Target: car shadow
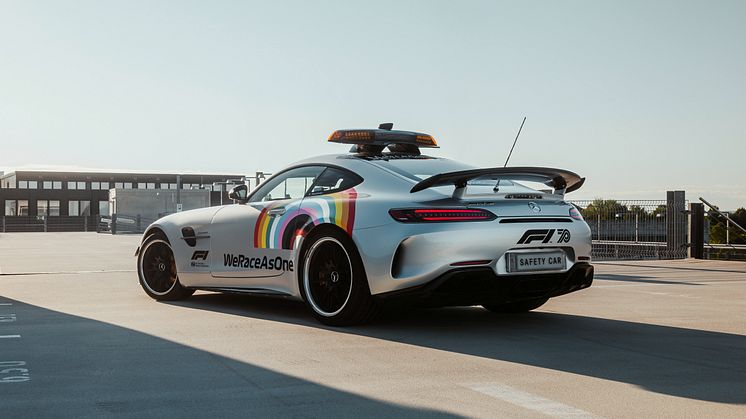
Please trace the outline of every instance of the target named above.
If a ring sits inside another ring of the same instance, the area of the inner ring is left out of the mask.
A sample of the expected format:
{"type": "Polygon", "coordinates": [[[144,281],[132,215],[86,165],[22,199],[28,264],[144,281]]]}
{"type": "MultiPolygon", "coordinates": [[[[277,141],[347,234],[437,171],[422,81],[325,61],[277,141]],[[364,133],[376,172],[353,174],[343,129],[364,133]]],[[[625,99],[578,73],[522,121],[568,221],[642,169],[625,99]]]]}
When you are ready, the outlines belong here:
{"type": "Polygon", "coordinates": [[[746,336],[733,334],[600,318],[539,311],[512,315],[496,315],[478,307],[390,311],[370,325],[345,328],[331,328],[316,322],[302,303],[282,299],[220,294],[198,294],[187,300],[171,304],[198,309],[302,325],[480,357],[534,366],[636,385],[653,392],[692,399],[738,404],[746,403],[746,336]]]}
{"type": "Polygon", "coordinates": [[[620,282],[647,283],[651,284],[674,285],[701,286],[705,284],[694,283],[683,281],[676,281],[653,279],[655,277],[649,277],[637,275],[608,274],[607,274],[594,274],[594,280],[604,280],[620,282]]]}
{"type": "MultiPolygon", "coordinates": [[[[107,417],[112,416],[143,417],[420,417],[455,417],[441,411],[404,406],[358,395],[188,346],[115,325],[50,310],[16,301],[0,298],[3,303],[10,302],[19,321],[3,325],[3,334],[19,334],[20,338],[0,339],[0,381],[3,417],[107,417]]],[[[204,300],[198,297],[193,303],[200,305],[204,300]]]]}

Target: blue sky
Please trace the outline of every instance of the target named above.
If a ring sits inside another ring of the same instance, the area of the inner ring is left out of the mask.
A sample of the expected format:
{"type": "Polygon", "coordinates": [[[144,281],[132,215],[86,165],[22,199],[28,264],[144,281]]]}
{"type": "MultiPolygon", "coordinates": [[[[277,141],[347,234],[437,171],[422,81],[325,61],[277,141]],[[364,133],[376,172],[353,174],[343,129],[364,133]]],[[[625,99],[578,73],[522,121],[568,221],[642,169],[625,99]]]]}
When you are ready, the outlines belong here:
{"type": "Polygon", "coordinates": [[[305,156],[346,151],[347,146],[326,144],[328,134],[339,127],[374,127],[380,122],[394,122],[396,127],[432,133],[443,147],[433,153],[483,166],[502,165],[523,115],[529,117],[510,164],[556,166],[576,171],[589,179],[573,198],[665,199],[665,189],[686,189],[689,200],[701,196],[728,209],[746,205],[746,2],[626,1],[437,2],[433,1],[354,2],[112,1],[0,1],[0,168],[37,164],[108,168],[242,172],[273,171],[305,156]]]}

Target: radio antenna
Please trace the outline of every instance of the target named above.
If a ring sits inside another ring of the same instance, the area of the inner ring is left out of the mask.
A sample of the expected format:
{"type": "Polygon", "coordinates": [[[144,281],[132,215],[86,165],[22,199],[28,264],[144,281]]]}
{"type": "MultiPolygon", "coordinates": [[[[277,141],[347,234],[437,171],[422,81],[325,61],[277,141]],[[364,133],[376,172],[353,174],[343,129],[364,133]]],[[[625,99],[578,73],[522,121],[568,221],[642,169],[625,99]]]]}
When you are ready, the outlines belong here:
{"type": "MultiPolygon", "coordinates": [[[[521,132],[526,120],[526,117],[524,116],[523,120],[520,126],[511,148],[509,154],[506,159],[505,163],[503,167],[507,167],[508,163],[521,132]]],[[[500,186],[500,180],[499,178],[496,184],[493,189],[494,192],[499,192],[500,186]]]]}
{"type": "Polygon", "coordinates": [[[524,116],[523,120],[519,128],[518,132],[516,136],[513,144],[507,157],[505,162],[504,167],[506,167],[508,163],[513,151],[521,132],[523,127],[526,120],[526,117],[524,116]]]}

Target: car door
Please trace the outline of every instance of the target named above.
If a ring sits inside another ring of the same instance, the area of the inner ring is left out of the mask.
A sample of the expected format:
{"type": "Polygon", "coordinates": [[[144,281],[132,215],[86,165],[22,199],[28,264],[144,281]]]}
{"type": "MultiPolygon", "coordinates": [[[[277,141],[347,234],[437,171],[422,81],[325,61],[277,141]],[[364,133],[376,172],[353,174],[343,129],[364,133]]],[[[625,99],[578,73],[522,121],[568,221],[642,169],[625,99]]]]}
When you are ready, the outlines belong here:
{"type": "Polygon", "coordinates": [[[274,289],[281,288],[284,280],[277,277],[294,276],[292,250],[283,247],[283,234],[289,222],[298,212],[302,198],[324,168],[320,166],[304,166],[287,170],[272,177],[257,188],[249,197],[247,203],[226,206],[214,216],[211,226],[211,272],[216,286],[246,287],[274,289]]]}

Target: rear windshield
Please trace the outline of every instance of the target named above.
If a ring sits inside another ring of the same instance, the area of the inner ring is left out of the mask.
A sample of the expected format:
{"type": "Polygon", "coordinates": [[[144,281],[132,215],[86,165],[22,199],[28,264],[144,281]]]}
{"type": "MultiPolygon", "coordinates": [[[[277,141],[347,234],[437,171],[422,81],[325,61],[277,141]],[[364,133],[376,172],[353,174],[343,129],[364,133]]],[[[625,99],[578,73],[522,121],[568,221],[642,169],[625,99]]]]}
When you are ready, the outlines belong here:
{"type": "Polygon", "coordinates": [[[422,156],[420,158],[404,159],[379,160],[371,161],[374,164],[397,173],[414,181],[419,182],[431,176],[438,174],[456,171],[474,169],[475,167],[470,165],[442,158],[433,158],[422,156]]]}
{"type": "MultiPolygon", "coordinates": [[[[435,158],[424,156],[418,158],[400,159],[382,159],[370,161],[374,164],[390,170],[414,181],[419,182],[434,175],[456,171],[473,169],[477,167],[467,164],[442,158],[435,158]]],[[[519,182],[503,179],[499,181],[488,177],[472,179],[468,182],[469,194],[512,193],[533,193],[538,192],[551,193],[551,189],[547,190],[545,185],[531,182],[519,182]]],[[[452,193],[453,185],[433,188],[443,193],[452,193]]]]}

